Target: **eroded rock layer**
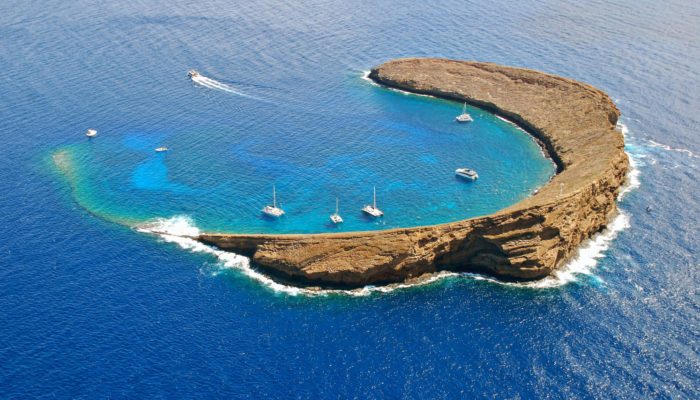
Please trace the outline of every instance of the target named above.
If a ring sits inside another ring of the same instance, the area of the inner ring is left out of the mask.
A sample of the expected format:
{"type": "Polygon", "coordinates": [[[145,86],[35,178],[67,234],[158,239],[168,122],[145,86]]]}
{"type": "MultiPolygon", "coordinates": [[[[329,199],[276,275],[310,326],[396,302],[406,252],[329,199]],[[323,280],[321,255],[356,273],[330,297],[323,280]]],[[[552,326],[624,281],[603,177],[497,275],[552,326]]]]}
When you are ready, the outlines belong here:
{"type": "Polygon", "coordinates": [[[222,249],[250,256],[262,267],[301,282],[322,285],[357,286],[401,281],[443,269],[484,272],[506,279],[526,280],[542,278],[569,259],[580,243],[602,229],[616,211],[616,198],[626,176],[628,165],[622,135],[614,128],[620,113],[607,94],[589,85],[536,71],[484,63],[425,58],[392,60],[373,69],[369,78],[384,85],[418,93],[468,102],[503,116],[519,124],[540,140],[558,167],[558,173],[534,195],[495,214],[441,225],[379,231],[330,234],[268,235],[224,234],[201,234],[198,240],[222,249]]]}

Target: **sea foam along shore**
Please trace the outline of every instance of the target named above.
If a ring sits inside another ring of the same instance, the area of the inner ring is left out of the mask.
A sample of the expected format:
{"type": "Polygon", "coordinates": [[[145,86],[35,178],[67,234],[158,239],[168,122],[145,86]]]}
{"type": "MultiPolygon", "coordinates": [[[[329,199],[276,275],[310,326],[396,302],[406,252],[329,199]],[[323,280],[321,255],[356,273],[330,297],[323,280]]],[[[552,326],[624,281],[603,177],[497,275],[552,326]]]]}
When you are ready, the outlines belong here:
{"type": "Polygon", "coordinates": [[[363,70],[362,72],[361,79],[365,81],[371,85],[387,90],[409,96],[428,97],[428,98],[439,99],[438,97],[427,94],[415,93],[392,87],[385,86],[378,83],[371,79],[369,76],[371,72],[370,70],[363,70]]]}
{"type": "MultiPolygon", "coordinates": [[[[559,287],[577,281],[579,277],[593,275],[597,265],[619,233],[631,226],[630,216],[623,209],[619,209],[617,214],[610,222],[605,229],[581,244],[575,256],[571,258],[567,264],[559,268],[548,276],[538,281],[522,282],[503,282],[491,277],[475,274],[465,274],[471,276],[475,279],[516,287],[541,289],[559,287]]],[[[627,153],[630,161],[630,165],[625,184],[618,195],[617,201],[620,202],[628,194],[640,186],[640,173],[638,157],[628,149],[627,153]]],[[[628,127],[623,123],[618,121],[617,128],[625,137],[625,143],[630,144],[628,127]]]]}
{"type": "Polygon", "coordinates": [[[438,280],[445,276],[454,276],[458,274],[446,272],[428,276],[411,283],[401,283],[384,286],[368,286],[361,288],[348,290],[334,289],[314,289],[292,286],[279,283],[252,268],[250,263],[250,259],[241,255],[216,249],[191,239],[199,234],[199,230],[190,217],[181,215],[168,218],[157,218],[153,220],[136,226],[135,230],[144,233],[154,234],[160,237],[163,241],[176,244],[182,248],[197,253],[203,253],[216,257],[222,269],[234,269],[275,292],[296,296],[297,295],[318,296],[333,295],[366,296],[375,292],[390,292],[397,289],[412,287],[429,284],[438,280]]]}
{"type": "Polygon", "coordinates": [[[188,216],[177,216],[170,218],[159,218],[135,227],[136,231],[157,235],[165,242],[176,244],[183,249],[196,253],[208,254],[215,257],[221,269],[234,269],[272,291],[289,295],[323,296],[332,295],[367,296],[376,293],[387,293],[398,290],[427,285],[448,278],[465,278],[518,288],[542,289],[559,287],[575,281],[580,277],[592,274],[599,260],[603,256],[618,233],[630,226],[628,214],[620,212],[611,222],[606,229],[581,246],[576,256],[570,260],[568,264],[547,277],[537,281],[521,282],[505,282],[485,275],[444,271],[422,277],[410,282],[391,284],[383,286],[366,286],[361,288],[345,290],[341,289],[312,289],[279,283],[251,267],[250,259],[244,256],[210,247],[190,238],[199,231],[188,216]]]}

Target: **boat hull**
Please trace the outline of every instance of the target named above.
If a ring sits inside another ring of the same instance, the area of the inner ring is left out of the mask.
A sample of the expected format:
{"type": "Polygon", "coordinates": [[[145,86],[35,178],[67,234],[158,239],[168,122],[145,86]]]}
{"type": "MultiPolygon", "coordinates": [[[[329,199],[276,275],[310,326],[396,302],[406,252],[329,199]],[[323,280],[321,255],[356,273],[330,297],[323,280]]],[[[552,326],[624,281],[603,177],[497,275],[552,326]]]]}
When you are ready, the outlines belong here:
{"type": "Polygon", "coordinates": [[[274,207],[268,206],[267,206],[261,210],[262,213],[266,215],[271,217],[276,218],[283,216],[285,213],[282,209],[274,207]]]}
{"type": "Polygon", "coordinates": [[[362,209],[364,213],[368,215],[376,218],[381,217],[383,216],[383,212],[380,210],[370,206],[367,206],[362,209]]]}

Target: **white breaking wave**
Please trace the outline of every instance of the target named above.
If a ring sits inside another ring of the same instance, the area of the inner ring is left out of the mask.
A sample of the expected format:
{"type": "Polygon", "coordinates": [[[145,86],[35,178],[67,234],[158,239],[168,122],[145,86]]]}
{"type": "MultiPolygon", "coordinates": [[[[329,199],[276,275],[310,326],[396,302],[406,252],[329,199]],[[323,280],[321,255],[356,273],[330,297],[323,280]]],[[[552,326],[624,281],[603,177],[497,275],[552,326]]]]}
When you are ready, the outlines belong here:
{"type": "Polygon", "coordinates": [[[258,99],[255,97],[244,93],[229,85],[207,77],[200,75],[191,78],[193,82],[200,85],[211,89],[220,90],[226,92],[253,99],[258,99]]]}
{"type": "Polygon", "coordinates": [[[367,70],[362,72],[361,80],[362,79],[370,83],[371,85],[380,87],[396,92],[406,95],[435,98],[435,96],[430,95],[411,92],[396,88],[382,85],[369,78],[371,71],[367,70]]]}
{"type": "Polygon", "coordinates": [[[299,288],[283,285],[276,282],[254,270],[250,266],[250,258],[241,255],[216,249],[206,245],[194,239],[200,232],[190,217],[186,216],[175,216],[171,218],[159,218],[137,226],[136,230],[140,232],[156,234],[166,242],[178,244],[181,248],[197,253],[203,253],[215,256],[220,261],[220,265],[224,268],[234,268],[242,272],[247,276],[267,286],[276,291],[283,292],[294,295],[298,294],[299,288]]]}
{"type": "Polygon", "coordinates": [[[640,186],[640,174],[641,174],[639,166],[640,162],[638,158],[642,156],[631,151],[632,147],[629,143],[630,138],[628,126],[623,123],[618,121],[616,128],[622,133],[625,139],[627,153],[629,161],[629,169],[625,185],[621,189],[617,199],[620,202],[626,195],[640,186]]]}
{"type": "Polygon", "coordinates": [[[618,195],[617,201],[621,201],[626,195],[639,187],[641,183],[640,180],[640,176],[639,161],[637,156],[628,152],[629,164],[629,169],[625,185],[621,189],[618,195]]]}
{"type": "Polygon", "coordinates": [[[374,86],[382,86],[370,78],[369,77],[369,76],[371,72],[370,70],[365,70],[367,71],[362,71],[362,75],[361,78],[369,83],[374,86]]]}
{"type": "MultiPolygon", "coordinates": [[[[619,210],[617,214],[605,229],[580,245],[575,256],[564,266],[557,269],[547,277],[542,280],[524,283],[518,283],[514,285],[536,288],[547,288],[561,286],[576,280],[578,276],[592,275],[599,260],[605,253],[619,233],[631,226],[630,218],[623,210],[619,210]]],[[[625,195],[636,189],[640,186],[640,170],[637,155],[630,152],[630,147],[626,147],[626,151],[629,158],[630,164],[625,184],[621,189],[616,200],[621,201],[625,195]]],[[[629,129],[624,123],[618,122],[616,128],[624,135],[626,144],[629,140],[629,129]]]]}
{"type": "Polygon", "coordinates": [[[619,233],[630,226],[630,219],[628,215],[623,212],[619,212],[608,225],[606,229],[595,235],[580,245],[575,256],[565,265],[555,270],[548,276],[540,280],[527,282],[504,282],[488,277],[472,274],[473,279],[486,280],[496,283],[515,287],[532,288],[538,289],[559,287],[578,280],[580,276],[592,276],[599,259],[603,257],[613,241],[619,233]]]}
{"type": "Polygon", "coordinates": [[[167,219],[163,218],[158,218],[148,222],[136,226],[137,231],[157,234],[179,238],[197,237],[200,233],[200,231],[195,225],[190,217],[186,216],[176,216],[167,219]]]}
{"type": "MultiPolygon", "coordinates": [[[[575,281],[581,276],[589,276],[593,274],[599,260],[605,253],[620,232],[630,227],[630,217],[620,209],[617,214],[605,229],[581,244],[575,256],[570,259],[567,264],[555,270],[548,276],[538,281],[524,282],[505,282],[491,277],[478,274],[468,273],[461,274],[476,280],[482,280],[507,286],[538,289],[559,287],[575,281]]],[[[627,194],[640,186],[640,173],[638,155],[627,151],[630,162],[630,166],[625,184],[621,189],[617,200],[620,201],[627,194]]],[[[629,130],[625,124],[618,122],[617,128],[625,137],[627,142],[629,130]]]]}

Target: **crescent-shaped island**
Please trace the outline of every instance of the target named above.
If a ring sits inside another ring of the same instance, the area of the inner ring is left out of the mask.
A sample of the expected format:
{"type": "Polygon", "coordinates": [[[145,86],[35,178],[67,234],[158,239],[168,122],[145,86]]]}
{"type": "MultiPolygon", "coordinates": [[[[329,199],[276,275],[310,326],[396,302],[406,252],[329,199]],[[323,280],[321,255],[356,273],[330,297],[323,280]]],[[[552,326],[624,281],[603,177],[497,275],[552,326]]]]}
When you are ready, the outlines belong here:
{"type": "Polygon", "coordinates": [[[510,280],[531,280],[543,278],[570,259],[581,242],[603,229],[617,211],[616,199],[625,180],[629,165],[622,134],[615,128],[620,112],[604,92],[584,83],[532,70],[485,63],[429,58],[412,58],[389,61],[373,69],[368,77],[381,85],[406,91],[469,103],[501,116],[517,124],[536,138],[557,166],[557,174],[535,194],[495,214],[444,224],[378,231],[319,234],[228,234],[202,233],[196,239],[206,244],[251,257],[260,268],[275,275],[306,285],[353,287],[399,282],[442,270],[479,272],[510,280]]]}

